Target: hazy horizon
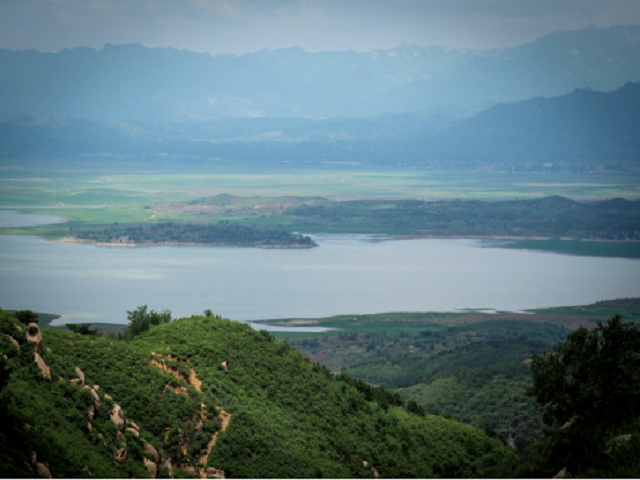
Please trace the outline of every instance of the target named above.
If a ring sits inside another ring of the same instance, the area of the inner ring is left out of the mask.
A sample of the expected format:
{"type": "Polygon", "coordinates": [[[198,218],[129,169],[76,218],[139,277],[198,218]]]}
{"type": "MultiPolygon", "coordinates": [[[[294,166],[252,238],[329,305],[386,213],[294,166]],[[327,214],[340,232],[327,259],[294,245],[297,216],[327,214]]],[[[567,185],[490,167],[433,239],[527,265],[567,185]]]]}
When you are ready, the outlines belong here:
{"type": "Polygon", "coordinates": [[[640,8],[637,3],[623,0],[572,0],[531,2],[470,0],[452,2],[439,0],[361,1],[278,0],[274,1],[236,0],[142,1],[102,0],[79,2],[69,0],[20,2],[1,0],[0,5],[0,48],[11,50],[33,50],[53,52],[80,47],[100,49],[108,42],[115,45],[137,43],[150,47],[160,47],[204,53],[240,55],[259,51],[298,47],[310,52],[351,50],[359,52],[386,50],[407,44],[477,50],[514,47],[559,30],[580,30],[592,24],[604,28],[617,24],[640,25],[640,8]]]}

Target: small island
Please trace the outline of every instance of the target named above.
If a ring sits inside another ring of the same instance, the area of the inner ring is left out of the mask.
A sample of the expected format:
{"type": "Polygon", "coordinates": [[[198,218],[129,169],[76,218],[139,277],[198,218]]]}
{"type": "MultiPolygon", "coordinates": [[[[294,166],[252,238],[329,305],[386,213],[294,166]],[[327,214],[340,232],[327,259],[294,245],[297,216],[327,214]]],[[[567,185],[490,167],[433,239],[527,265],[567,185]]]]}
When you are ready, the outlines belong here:
{"type": "Polygon", "coordinates": [[[62,240],[68,242],[87,243],[108,246],[144,246],[167,245],[199,245],[222,246],[246,246],[262,248],[310,248],[318,246],[310,237],[280,231],[264,229],[242,225],[225,221],[213,224],[176,223],[172,222],[152,224],[134,225],[122,225],[114,224],[86,229],[79,229],[71,236],[62,240]]]}

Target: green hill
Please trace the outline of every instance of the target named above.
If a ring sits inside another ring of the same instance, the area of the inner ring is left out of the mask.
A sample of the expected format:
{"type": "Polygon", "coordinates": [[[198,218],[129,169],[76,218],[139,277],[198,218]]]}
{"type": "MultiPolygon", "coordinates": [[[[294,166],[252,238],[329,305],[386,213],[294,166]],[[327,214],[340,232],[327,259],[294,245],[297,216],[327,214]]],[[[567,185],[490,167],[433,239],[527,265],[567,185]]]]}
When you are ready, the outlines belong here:
{"type": "Polygon", "coordinates": [[[309,361],[286,343],[280,343],[266,331],[257,332],[247,325],[215,317],[195,316],[160,325],[130,341],[50,330],[36,331],[29,342],[27,328],[6,311],[0,311],[0,477],[32,477],[49,471],[53,477],[146,477],[150,476],[279,477],[366,477],[497,476],[501,465],[516,454],[498,440],[473,427],[435,415],[418,415],[407,410],[397,396],[339,375],[309,361]],[[43,370],[49,369],[49,380],[34,361],[34,349],[40,352],[43,370]]]}
{"type": "Polygon", "coordinates": [[[530,339],[524,336],[499,340],[480,341],[438,353],[427,357],[362,363],[346,370],[348,375],[393,389],[404,398],[430,411],[446,415],[479,428],[486,428],[494,430],[505,438],[511,436],[519,449],[541,439],[544,430],[541,413],[534,406],[534,399],[525,395],[526,388],[530,385],[531,375],[529,367],[523,363],[529,356],[550,350],[551,343],[530,339]]]}

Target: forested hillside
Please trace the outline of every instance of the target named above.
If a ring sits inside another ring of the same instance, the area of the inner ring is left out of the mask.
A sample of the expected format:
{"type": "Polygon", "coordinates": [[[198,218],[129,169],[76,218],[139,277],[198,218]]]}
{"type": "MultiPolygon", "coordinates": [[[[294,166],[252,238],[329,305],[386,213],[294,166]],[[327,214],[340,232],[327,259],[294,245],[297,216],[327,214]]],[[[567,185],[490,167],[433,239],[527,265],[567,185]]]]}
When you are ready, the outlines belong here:
{"type": "Polygon", "coordinates": [[[408,411],[398,396],[333,373],[310,362],[287,344],[276,341],[269,333],[211,315],[185,318],[151,328],[131,340],[46,330],[21,323],[8,311],[0,311],[0,394],[2,430],[0,434],[0,477],[28,477],[50,473],[53,477],[209,476],[244,477],[459,477],[498,476],[504,463],[514,459],[514,451],[478,429],[439,416],[408,411]]]}

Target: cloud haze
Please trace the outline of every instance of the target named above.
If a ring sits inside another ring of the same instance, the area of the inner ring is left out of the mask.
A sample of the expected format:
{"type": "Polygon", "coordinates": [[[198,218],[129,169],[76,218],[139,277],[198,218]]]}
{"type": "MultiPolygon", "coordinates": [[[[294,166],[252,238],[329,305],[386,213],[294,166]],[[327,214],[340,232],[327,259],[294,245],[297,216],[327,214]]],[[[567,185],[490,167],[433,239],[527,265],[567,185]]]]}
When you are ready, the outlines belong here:
{"type": "Polygon", "coordinates": [[[292,0],[0,0],[0,47],[14,50],[33,48],[42,51],[54,51],[81,46],[100,48],[106,43],[140,43],[152,47],[170,47],[201,52],[241,54],[266,48],[273,49],[299,46],[310,51],[388,49],[404,43],[478,49],[519,45],[555,30],[583,28],[591,23],[605,27],[615,24],[640,24],[640,2],[623,0],[292,0]]]}

